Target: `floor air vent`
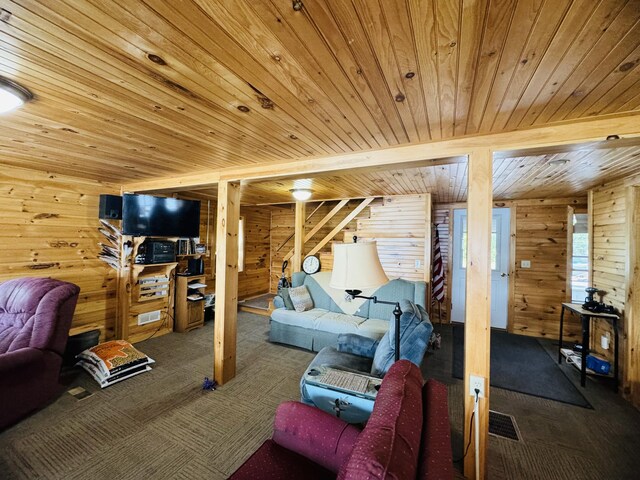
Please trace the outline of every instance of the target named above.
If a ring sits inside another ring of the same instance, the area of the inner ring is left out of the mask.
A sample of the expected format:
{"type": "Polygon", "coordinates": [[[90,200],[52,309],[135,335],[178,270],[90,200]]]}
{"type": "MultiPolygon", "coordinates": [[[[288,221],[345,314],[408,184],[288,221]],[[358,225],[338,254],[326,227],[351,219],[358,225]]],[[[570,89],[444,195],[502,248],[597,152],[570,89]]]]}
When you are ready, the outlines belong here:
{"type": "Polygon", "coordinates": [[[489,434],[500,437],[516,441],[521,441],[520,433],[514,418],[513,416],[489,410],[489,434]]]}

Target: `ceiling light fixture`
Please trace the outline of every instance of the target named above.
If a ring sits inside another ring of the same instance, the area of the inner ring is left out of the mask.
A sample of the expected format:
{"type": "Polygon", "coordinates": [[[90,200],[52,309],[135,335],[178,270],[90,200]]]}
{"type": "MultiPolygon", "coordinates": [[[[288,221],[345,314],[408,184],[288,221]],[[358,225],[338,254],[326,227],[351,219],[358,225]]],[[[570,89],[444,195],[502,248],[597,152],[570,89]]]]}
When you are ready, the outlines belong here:
{"type": "Polygon", "coordinates": [[[294,188],[296,189],[291,189],[290,191],[295,199],[299,201],[304,201],[308,200],[311,196],[312,195],[312,191],[311,189],[301,188],[294,188]]]}
{"type": "Polygon", "coordinates": [[[548,162],[548,165],[553,166],[559,166],[564,165],[570,162],[570,159],[564,158],[560,158],[558,159],[554,159],[548,162]]]}
{"type": "Polygon", "coordinates": [[[25,103],[33,99],[33,95],[30,91],[14,82],[0,76],[0,114],[11,111],[21,106],[25,103]]]}

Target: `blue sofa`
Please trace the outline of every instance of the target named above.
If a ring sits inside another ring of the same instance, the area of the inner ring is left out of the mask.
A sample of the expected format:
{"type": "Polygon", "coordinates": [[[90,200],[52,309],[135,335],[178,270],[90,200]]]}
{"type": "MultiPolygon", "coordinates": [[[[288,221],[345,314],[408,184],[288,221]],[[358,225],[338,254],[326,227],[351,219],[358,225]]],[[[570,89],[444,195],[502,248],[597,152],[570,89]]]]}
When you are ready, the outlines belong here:
{"type": "MultiPolygon", "coordinates": [[[[317,352],[327,346],[336,346],[339,334],[355,334],[379,341],[388,330],[394,306],[375,304],[371,301],[357,300],[349,302],[345,300],[345,293],[329,287],[331,272],[319,272],[313,275],[308,275],[303,272],[297,272],[292,275],[292,286],[297,287],[303,285],[307,286],[315,308],[305,312],[298,312],[286,309],[282,297],[276,296],[274,300],[275,310],[271,313],[269,339],[273,342],[291,345],[317,352]]],[[[409,300],[424,307],[426,302],[426,283],[421,281],[417,282],[395,279],[374,291],[363,292],[364,295],[375,295],[381,300],[392,301],[409,300]]]]}

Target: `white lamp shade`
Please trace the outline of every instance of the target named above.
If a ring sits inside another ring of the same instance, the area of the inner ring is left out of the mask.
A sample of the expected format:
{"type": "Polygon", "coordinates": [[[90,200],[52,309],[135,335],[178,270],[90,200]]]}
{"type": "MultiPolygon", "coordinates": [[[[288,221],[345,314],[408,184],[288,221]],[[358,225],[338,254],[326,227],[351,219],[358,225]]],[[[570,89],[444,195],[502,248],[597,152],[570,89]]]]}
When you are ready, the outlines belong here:
{"type": "Polygon", "coordinates": [[[364,290],[374,288],[386,284],[388,279],[381,265],[378,255],[376,242],[364,242],[362,243],[356,243],[334,244],[334,259],[332,275],[330,285],[333,288],[343,290],[364,290]]]}
{"type": "Polygon", "coordinates": [[[24,103],[22,99],[11,91],[0,89],[0,113],[8,112],[17,108],[24,103]]]}

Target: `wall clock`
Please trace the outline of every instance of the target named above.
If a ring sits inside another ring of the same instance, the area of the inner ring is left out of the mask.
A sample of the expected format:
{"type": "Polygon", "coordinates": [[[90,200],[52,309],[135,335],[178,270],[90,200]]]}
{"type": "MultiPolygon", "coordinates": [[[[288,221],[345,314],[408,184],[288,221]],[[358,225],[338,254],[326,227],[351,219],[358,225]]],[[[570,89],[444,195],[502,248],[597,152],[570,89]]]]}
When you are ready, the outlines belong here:
{"type": "Polygon", "coordinates": [[[313,274],[317,273],[320,269],[320,262],[318,257],[314,255],[309,255],[303,260],[302,267],[303,271],[308,274],[313,274]]]}

